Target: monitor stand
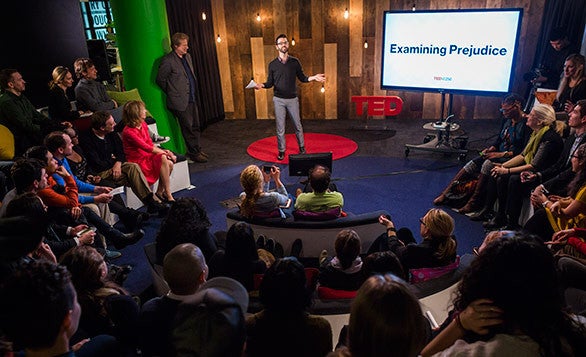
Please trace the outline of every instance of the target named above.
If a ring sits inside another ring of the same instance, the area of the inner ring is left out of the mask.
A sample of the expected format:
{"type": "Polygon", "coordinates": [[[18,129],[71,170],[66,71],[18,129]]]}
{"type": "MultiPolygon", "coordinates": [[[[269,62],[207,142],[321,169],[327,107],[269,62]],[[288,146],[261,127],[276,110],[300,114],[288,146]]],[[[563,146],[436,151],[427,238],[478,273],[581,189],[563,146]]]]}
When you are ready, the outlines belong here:
{"type": "Polygon", "coordinates": [[[411,150],[416,150],[434,152],[440,152],[446,154],[458,154],[459,161],[465,161],[468,150],[466,149],[467,141],[467,137],[463,136],[451,136],[451,133],[460,129],[460,125],[456,123],[450,123],[454,116],[451,112],[452,108],[453,97],[452,93],[448,93],[448,112],[444,119],[445,97],[446,93],[442,91],[441,94],[442,119],[435,122],[426,123],[422,128],[435,133],[425,135],[423,144],[405,144],[405,157],[408,157],[411,150]]]}

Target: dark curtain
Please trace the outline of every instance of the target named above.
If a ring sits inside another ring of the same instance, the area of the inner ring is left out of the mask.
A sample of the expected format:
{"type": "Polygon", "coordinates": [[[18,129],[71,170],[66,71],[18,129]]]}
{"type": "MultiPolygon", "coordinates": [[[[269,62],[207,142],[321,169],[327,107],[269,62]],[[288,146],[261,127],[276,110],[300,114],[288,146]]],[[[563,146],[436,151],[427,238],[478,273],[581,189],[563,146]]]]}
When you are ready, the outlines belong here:
{"type": "Polygon", "coordinates": [[[189,44],[189,51],[194,61],[194,69],[199,85],[199,94],[198,98],[200,110],[201,125],[202,129],[210,124],[224,119],[225,117],[218,64],[213,26],[210,0],[167,0],[166,4],[170,34],[178,32],[186,33],[190,37],[189,44]],[[206,21],[202,20],[201,14],[204,10],[206,14],[206,21]]]}
{"type": "Polygon", "coordinates": [[[580,45],[582,40],[584,29],[586,22],[586,0],[547,0],[545,6],[543,20],[533,65],[535,69],[539,66],[543,59],[547,46],[550,46],[549,41],[549,34],[552,29],[558,27],[565,28],[570,42],[575,45],[580,45]]]}

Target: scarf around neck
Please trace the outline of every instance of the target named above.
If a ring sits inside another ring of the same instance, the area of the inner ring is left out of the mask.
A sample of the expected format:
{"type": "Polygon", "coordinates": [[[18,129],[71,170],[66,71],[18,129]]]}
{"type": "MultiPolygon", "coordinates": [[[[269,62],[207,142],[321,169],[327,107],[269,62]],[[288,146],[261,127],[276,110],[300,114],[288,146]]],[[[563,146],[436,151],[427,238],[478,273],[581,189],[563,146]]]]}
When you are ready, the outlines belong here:
{"type": "Polygon", "coordinates": [[[543,127],[537,131],[533,131],[527,144],[523,152],[524,160],[526,164],[531,164],[532,161],[536,153],[542,138],[545,133],[550,130],[550,126],[548,125],[543,127]]]}

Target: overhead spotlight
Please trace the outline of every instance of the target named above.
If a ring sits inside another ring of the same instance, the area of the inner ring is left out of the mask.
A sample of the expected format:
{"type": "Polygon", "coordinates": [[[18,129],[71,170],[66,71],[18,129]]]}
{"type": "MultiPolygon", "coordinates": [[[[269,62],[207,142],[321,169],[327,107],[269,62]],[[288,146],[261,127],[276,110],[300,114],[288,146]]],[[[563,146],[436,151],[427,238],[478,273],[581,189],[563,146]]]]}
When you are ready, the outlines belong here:
{"type": "Polygon", "coordinates": [[[325,93],[325,88],[323,84],[320,90],[322,92],[320,93],[325,93]]]}
{"type": "Polygon", "coordinates": [[[291,41],[291,45],[294,46],[295,46],[296,43],[294,37],[293,37],[291,41]]]}
{"type": "Polygon", "coordinates": [[[259,22],[261,22],[261,18],[260,13],[257,13],[256,17],[256,21],[259,22]]]}
{"type": "Polygon", "coordinates": [[[205,12],[202,12],[201,16],[204,21],[207,19],[207,16],[205,12]]]}
{"type": "Polygon", "coordinates": [[[364,44],[364,48],[367,49],[368,47],[368,43],[365,39],[364,44]]]}
{"type": "Polygon", "coordinates": [[[343,15],[344,19],[348,19],[349,17],[349,13],[348,8],[346,8],[343,15]]]}
{"type": "Polygon", "coordinates": [[[216,40],[219,44],[222,40],[222,39],[219,33],[216,40]]]}
{"type": "Polygon", "coordinates": [[[416,3],[413,3],[412,7],[412,11],[416,11],[416,3]]]}

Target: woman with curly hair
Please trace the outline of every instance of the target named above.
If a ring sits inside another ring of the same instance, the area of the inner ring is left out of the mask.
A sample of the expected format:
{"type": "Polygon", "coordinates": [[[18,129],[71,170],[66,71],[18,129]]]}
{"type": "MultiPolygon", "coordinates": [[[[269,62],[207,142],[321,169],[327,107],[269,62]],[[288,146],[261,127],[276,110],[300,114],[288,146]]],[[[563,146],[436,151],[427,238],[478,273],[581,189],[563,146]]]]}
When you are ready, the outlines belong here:
{"type": "Polygon", "coordinates": [[[368,254],[379,251],[393,251],[399,259],[406,273],[411,269],[439,267],[448,265],[456,260],[456,251],[457,243],[453,235],[454,227],[454,219],[444,211],[440,209],[433,208],[428,211],[424,217],[420,218],[420,233],[423,238],[422,242],[418,244],[414,240],[412,232],[406,228],[402,228],[397,231],[393,222],[389,217],[383,216],[379,217],[379,222],[387,228],[387,232],[378,237],[372,244],[369,249],[368,254]]]}
{"type": "Polygon", "coordinates": [[[136,345],[136,332],[139,310],[137,303],[122,287],[108,279],[108,268],[102,255],[94,248],[90,246],[79,246],[71,249],[61,257],[60,264],[66,267],[71,274],[72,282],[76,290],[79,302],[82,308],[82,312],[77,337],[86,338],[102,334],[112,335],[130,348],[136,345]]]}
{"type": "Polygon", "coordinates": [[[249,165],[241,172],[240,179],[241,185],[245,191],[241,195],[242,201],[240,209],[240,213],[245,217],[249,218],[256,217],[271,217],[278,216],[285,218],[292,215],[289,209],[293,207],[291,200],[286,189],[280,179],[280,169],[276,166],[272,166],[269,173],[262,170],[256,165],[249,165]],[[271,179],[275,182],[277,192],[268,192],[269,186],[271,179]]]}
{"type": "Polygon", "coordinates": [[[568,187],[568,197],[564,198],[553,196],[548,197],[539,190],[534,191],[532,198],[533,202],[542,206],[543,208],[536,211],[534,215],[526,222],[524,229],[531,233],[539,236],[545,241],[551,240],[555,232],[573,228],[586,228],[586,144],[581,144],[572,155],[571,159],[572,170],[575,174],[574,178],[570,183],[568,187]]]}
{"type": "Polygon", "coordinates": [[[185,243],[192,243],[201,249],[203,254],[208,262],[214,253],[218,250],[216,238],[209,230],[211,223],[209,219],[205,208],[202,202],[194,198],[187,197],[179,199],[173,203],[166,217],[162,223],[156,238],[156,245],[157,261],[162,265],[165,255],[177,245],[185,243]]]}
{"type": "Polygon", "coordinates": [[[267,267],[266,263],[259,258],[253,231],[250,225],[245,222],[236,222],[229,228],[226,238],[226,246],[225,250],[218,250],[209,261],[210,278],[221,276],[229,277],[238,281],[249,291],[254,290],[254,274],[262,274],[266,271],[267,267]]]}
{"type": "Polygon", "coordinates": [[[422,356],[434,355],[441,356],[463,355],[486,356],[586,356],[586,329],[572,316],[564,312],[564,305],[553,256],[547,247],[533,237],[517,235],[513,237],[496,240],[488,245],[471,264],[465,273],[458,287],[454,307],[459,312],[446,328],[421,351],[422,356]]]}
{"type": "Polygon", "coordinates": [[[154,144],[150,136],[147,123],[145,122],[146,116],[146,109],[143,101],[128,101],[123,108],[123,121],[125,126],[122,132],[122,137],[124,152],[128,162],[133,162],[139,165],[149,185],[153,185],[158,179],[159,182],[155,193],[160,200],[168,202],[174,201],[170,187],[170,175],[177,160],[175,154],[169,150],[163,149],[154,144]]]}

